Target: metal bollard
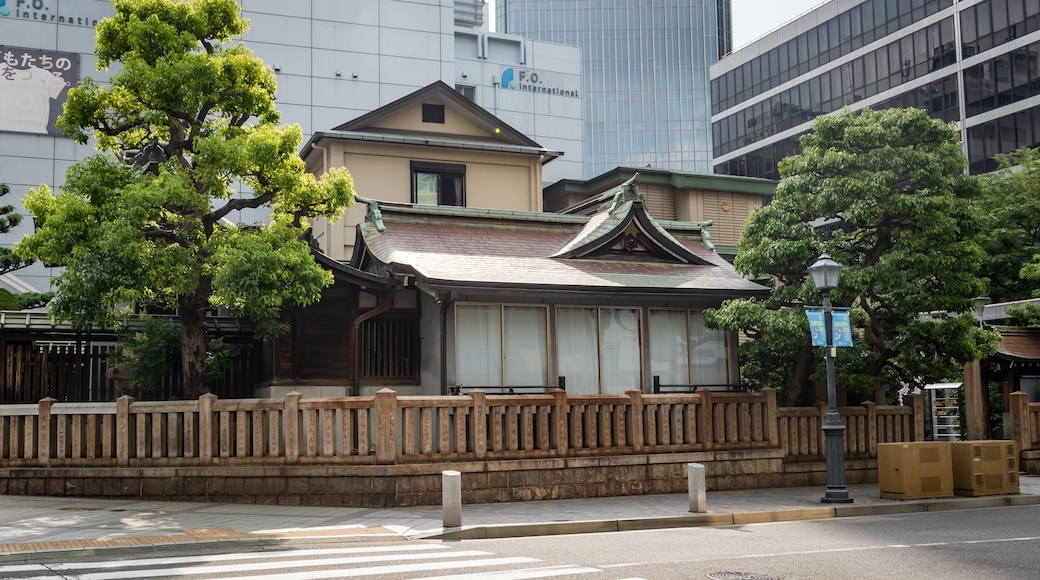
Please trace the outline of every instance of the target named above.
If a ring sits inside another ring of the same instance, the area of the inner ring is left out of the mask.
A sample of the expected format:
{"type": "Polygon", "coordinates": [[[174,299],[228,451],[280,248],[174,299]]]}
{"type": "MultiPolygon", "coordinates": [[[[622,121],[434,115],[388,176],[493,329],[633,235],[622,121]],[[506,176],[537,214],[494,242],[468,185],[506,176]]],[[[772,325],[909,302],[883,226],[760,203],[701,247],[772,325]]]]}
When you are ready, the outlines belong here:
{"type": "Polygon", "coordinates": [[[688,468],[689,513],[704,513],[707,511],[706,502],[706,491],[705,468],[703,464],[689,463],[688,468]]]}
{"type": "Polygon", "coordinates": [[[461,473],[457,471],[449,470],[442,472],[442,527],[446,528],[461,527],[462,516],[461,511],[461,473]]]}

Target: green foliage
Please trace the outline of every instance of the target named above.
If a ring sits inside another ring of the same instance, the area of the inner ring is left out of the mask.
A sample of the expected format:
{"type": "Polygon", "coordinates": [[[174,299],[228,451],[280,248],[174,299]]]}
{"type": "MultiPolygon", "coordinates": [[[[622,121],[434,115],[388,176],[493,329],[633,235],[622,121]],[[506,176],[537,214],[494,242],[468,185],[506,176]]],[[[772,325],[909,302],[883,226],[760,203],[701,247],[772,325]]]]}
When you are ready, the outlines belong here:
{"type": "Polygon", "coordinates": [[[15,294],[5,289],[0,288],[0,310],[20,310],[17,298],[15,294]]]}
{"type": "Polygon", "coordinates": [[[168,320],[145,316],[125,323],[118,328],[117,333],[118,348],[109,359],[111,365],[125,365],[129,375],[129,389],[123,392],[134,397],[146,396],[170,378],[179,361],[179,331],[175,325],[168,320]]]}
{"type": "Polygon", "coordinates": [[[1017,306],[1008,307],[1006,311],[1011,325],[1032,328],[1040,328],[1040,305],[1036,304],[1024,304],[1017,306]]]}
{"type": "Polygon", "coordinates": [[[40,226],[16,247],[19,254],[66,267],[55,281],[58,291],[51,313],[79,327],[113,324],[141,306],[179,312],[185,397],[201,395],[205,362],[203,312],[214,306],[226,306],[232,314],[251,318],[265,337],[279,330],[277,320],[281,307],[313,303],[332,277],[314,262],[302,237],[311,216],[337,217],[353,200],[353,183],[345,169],[330,170],[319,180],[307,172],[298,154],[302,133],[298,126],[280,126],[274,103],[276,87],[274,72],[234,38],[241,38],[248,27],[235,0],[115,0],[115,15],[96,26],[98,66],[121,65],[104,86],[87,79],[71,90],[58,126],[79,144],[94,140],[100,153],[70,167],[60,194],[44,185],[30,192],[23,201],[40,226]],[[259,208],[270,210],[270,224],[246,227],[229,225],[234,212],[259,208]],[[151,171],[134,164],[134,160],[158,152],[162,160],[151,171]],[[235,190],[232,184],[244,184],[246,191],[235,190]]]}
{"type": "Polygon", "coordinates": [[[25,310],[40,307],[48,304],[55,294],[54,292],[27,292],[14,295],[16,300],[18,310],[25,310]]]}
{"type": "MultiPolygon", "coordinates": [[[[0,247],[0,275],[23,268],[31,264],[33,260],[19,257],[14,251],[7,247],[0,247]]],[[[15,208],[11,205],[0,206],[0,234],[7,234],[15,227],[21,223],[22,216],[14,211],[15,208]]],[[[0,183],[0,197],[9,193],[10,189],[8,185],[0,183]]]]}
{"type": "MultiPolygon", "coordinates": [[[[145,315],[124,321],[117,330],[118,348],[108,361],[113,365],[126,365],[129,377],[129,390],[124,393],[134,396],[144,396],[153,392],[165,381],[171,380],[180,361],[180,335],[176,324],[169,320],[145,315]]],[[[203,373],[207,382],[219,379],[228,363],[238,356],[240,347],[226,343],[220,338],[207,340],[207,353],[203,373]]]]}
{"type": "Polygon", "coordinates": [[[859,329],[852,349],[838,349],[839,386],[854,392],[868,392],[877,387],[897,389],[901,384],[917,384],[958,375],[963,364],[993,352],[998,336],[980,330],[969,315],[974,297],[984,293],[984,280],[977,274],[984,253],[978,242],[981,226],[975,203],[980,191],[977,180],[962,173],[966,165],[955,127],[930,118],[922,109],[872,110],[817,118],[812,132],[801,137],[802,153],[780,162],[781,181],[772,203],[755,212],[746,222],[734,266],[744,275],[767,279],[773,293],[753,310],[743,301],[730,301],[708,318],[724,328],[743,331],[767,344],[743,348],[746,369],[763,368],[784,360],[784,375],[788,401],[805,402],[821,352],[801,357],[809,337],[805,325],[793,321],[804,317],[803,304],[820,304],[821,297],[807,277],[807,269],[824,251],[845,267],[840,287],[831,294],[836,306],[851,307],[854,326],[859,329]]]}
{"type": "Polygon", "coordinates": [[[1040,149],[1022,149],[1011,153],[996,155],[1000,170],[983,177],[984,195],[980,202],[983,225],[983,244],[987,254],[982,266],[982,274],[989,279],[989,296],[998,302],[1026,299],[1034,296],[1040,280],[1040,149]]]}

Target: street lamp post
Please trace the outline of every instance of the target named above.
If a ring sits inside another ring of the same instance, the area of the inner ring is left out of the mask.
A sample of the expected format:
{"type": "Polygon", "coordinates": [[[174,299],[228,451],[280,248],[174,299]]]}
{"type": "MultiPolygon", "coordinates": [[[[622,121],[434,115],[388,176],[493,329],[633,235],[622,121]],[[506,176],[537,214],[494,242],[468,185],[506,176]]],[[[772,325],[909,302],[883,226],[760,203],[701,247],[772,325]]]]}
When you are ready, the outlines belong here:
{"type": "Polygon", "coordinates": [[[842,266],[834,261],[826,254],[822,254],[819,258],[808,270],[812,278],[814,286],[822,293],[826,340],[826,350],[825,354],[828,403],[828,408],[822,429],[825,441],[825,454],[827,478],[827,487],[824,495],[821,499],[821,503],[852,503],[853,499],[849,495],[846,488],[844,462],[844,433],[846,429],[837,410],[834,363],[835,348],[833,337],[833,322],[830,292],[839,286],[842,266]]]}

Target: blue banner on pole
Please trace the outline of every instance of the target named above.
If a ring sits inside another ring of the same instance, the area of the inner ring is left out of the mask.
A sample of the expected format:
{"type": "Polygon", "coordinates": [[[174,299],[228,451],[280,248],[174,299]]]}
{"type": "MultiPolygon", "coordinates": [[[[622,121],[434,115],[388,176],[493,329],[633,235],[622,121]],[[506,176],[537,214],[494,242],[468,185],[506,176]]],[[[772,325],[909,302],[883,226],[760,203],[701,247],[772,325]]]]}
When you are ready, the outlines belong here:
{"type": "Polygon", "coordinates": [[[832,314],[832,323],[833,345],[837,347],[852,347],[852,333],[849,311],[834,311],[832,314]]]}
{"type": "Polygon", "coordinates": [[[827,346],[826,335],[826,328],[824,314],[823,310],[807,310],[806,312],[808,319],[811,337],[812,346],[827,346]]]}

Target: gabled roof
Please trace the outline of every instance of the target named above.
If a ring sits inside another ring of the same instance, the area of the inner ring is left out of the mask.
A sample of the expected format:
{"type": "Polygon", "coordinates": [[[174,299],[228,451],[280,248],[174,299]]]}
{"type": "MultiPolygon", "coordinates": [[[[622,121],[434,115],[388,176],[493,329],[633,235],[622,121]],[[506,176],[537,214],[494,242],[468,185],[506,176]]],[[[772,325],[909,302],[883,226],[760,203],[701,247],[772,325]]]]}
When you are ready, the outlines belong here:
{"type": "MultiPolygon", "coordinates": [[[[598,256],[610,251],[644,251],[663,260],[704,265],[708,264],[676,240],[649,215],[643,199],[634,183],[640,173],[636,173],[633,177],[615,189],[602,196],[613,199],[607,209],[592,216],[580,233],[552,257],[559,258],[577,258],[598,256]]],[[[713,249],[705,228],[709,223],[701,227],[702,241],[709,249],[713,249]]]]}
{"type": "Polygon", "coordinates": [[[475,103],[466,98],[442,81],[437,81],[429,85],[368,113],[340,125],[331,130],[314,133],[301,150],[301,156],[306,159],[315,145],[325,138],[373,142],[396,143],[522,153],[544,156],[543,163],[561,156],[562,152],[548,150],[475,103]],[[460,135],[432,132],[422,132],[420,128],[404,130],[379,125],[411,108],[418,107],[425,103],[433,103],[442,105],[482,131],[480,135],[460,135]]]}
{"type": "Polygon", "coordinates": [[[576,298],[602,292],[619,301],[654,295],[676,304],[719,303],[722,299],[766,295],[769,290],[738,275],[732,265],[709,248],[702,237],[703,224],[674,224],[668,232],[652,219],[638,200],[620,195],[617,206],[597,217],[448,207],[377,204],[371,201],[366,221],[358,226],[359,234],[351,266],[359,270],[413,277],[418,285],[430,292],[517,293],[576,298]],[[638,235],[634,244],[627,243],[634,230],[638,235]]]}

